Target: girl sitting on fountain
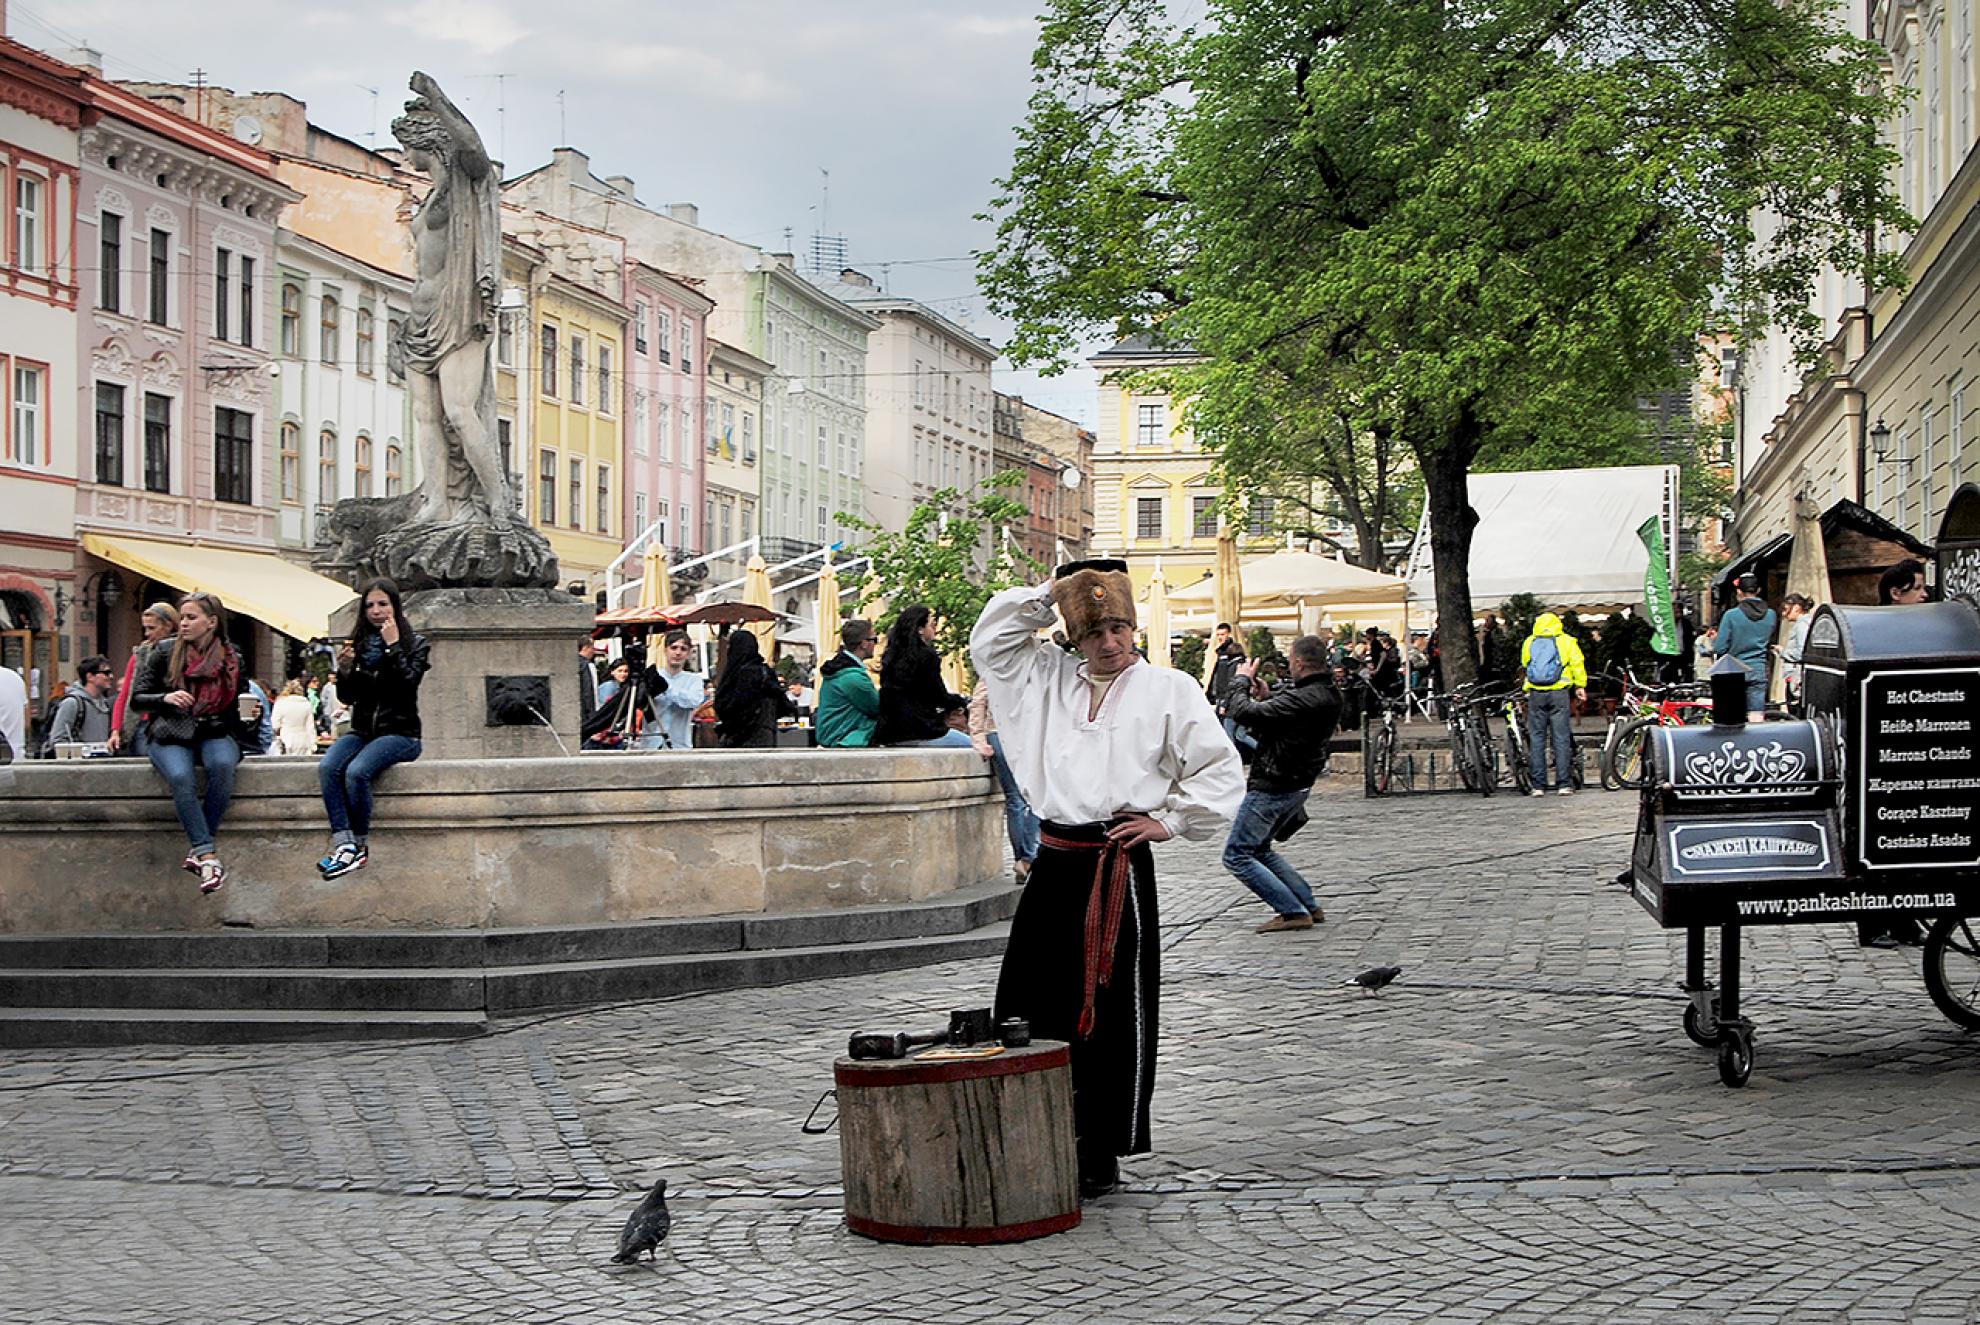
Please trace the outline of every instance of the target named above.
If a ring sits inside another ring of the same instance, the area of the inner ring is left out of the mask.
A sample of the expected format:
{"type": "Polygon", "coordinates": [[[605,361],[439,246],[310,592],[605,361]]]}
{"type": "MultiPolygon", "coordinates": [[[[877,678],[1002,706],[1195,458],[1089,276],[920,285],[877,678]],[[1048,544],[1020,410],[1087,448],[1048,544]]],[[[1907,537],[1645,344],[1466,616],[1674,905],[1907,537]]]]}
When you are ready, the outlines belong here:
{"type": "Polygon", "coordinates": [[[387,578],[368,581],[360,591],[362,606],[357,630],[338,653],[336,686],[343,703],[350,705],[350,730],[330,747],[319,764],[319,780],[332,834],[331,850],[317,865],[326,881],[364,867],[368,860],[367,839],[373,803],[372,782],[391,765],[418,759],[422,749],[418,694],[422,677],[431,667],[428,642],[411,629],[405,618],[397,585],[387,578]]]}
{"type": "Polygon", "coordinates": [[[183,867],[199,877],[200,891],[211,894],[223,885],[227,876],[214,848],[216,832],[231,800],[242,748],[237,739],[245,674],[239,652],[227,639],[225,610],[217,596],[194,592],[180,600],[175,643],[141,650],[134,675],[131,706],[146,719],[146,756],[169,788],[190,848],[183,867]],[[203,799],[197,792],[196,773],[203,766],[208,780],[203,799]]]}

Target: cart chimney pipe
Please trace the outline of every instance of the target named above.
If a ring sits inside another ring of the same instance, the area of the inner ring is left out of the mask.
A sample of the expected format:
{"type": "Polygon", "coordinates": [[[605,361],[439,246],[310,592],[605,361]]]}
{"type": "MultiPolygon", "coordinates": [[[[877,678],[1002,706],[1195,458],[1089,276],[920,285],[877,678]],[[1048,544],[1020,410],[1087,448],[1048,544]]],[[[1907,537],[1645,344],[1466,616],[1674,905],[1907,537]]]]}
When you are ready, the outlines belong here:
{"type": "Polygon", "coordinates": [[[1714,726],[1737,727],[1745,725],[1747,712],[1747,667],[1728,654],[1718,661],[1709,674],[1714,726]]]}

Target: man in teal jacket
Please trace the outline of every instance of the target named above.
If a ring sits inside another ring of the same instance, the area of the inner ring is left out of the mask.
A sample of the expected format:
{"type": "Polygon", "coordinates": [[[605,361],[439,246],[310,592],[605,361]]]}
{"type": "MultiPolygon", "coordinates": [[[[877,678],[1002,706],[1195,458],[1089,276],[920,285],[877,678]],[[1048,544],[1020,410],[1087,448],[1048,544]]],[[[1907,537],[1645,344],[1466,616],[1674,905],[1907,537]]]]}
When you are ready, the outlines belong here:
{"type": "Polygon", "coordinates": [[[1586,669],[1584,656],[1576,639],[1564,632],[1560,618],[1549,611],[1538,616],[1531,634],[1522,645],[1521,657],[1528,708],[1527,716],[1532,796],[1544,796],[1547,779],[1547,758],[1550,735],[1559,796],[1573,795],[1573,744],[1569,691],[1585,701],[1586,669]]]}
{"type": "Polygon", "coordinates": [[[1720,617],[1714,648],[1719,656],[1731,655],[1747,669],[1748,721],[1757,723],[1765,719],[1769,650],[1778,628],[1778,616],[1760,596],[1760,584],[1756,575],[1741,574],[1734,582],[1738,601],[1720,617]]]}
{"type": "Polygon", "coordinates": [[[878,691],[864,664],[875,652],[876,634],[870,621],[855,618],[844,623],[841,630],[842,650],[820,668],[822,681],[818,694],[816,713],[817,744],[822,747],[864,747],[872,745],[879,709],[878,691]]]}

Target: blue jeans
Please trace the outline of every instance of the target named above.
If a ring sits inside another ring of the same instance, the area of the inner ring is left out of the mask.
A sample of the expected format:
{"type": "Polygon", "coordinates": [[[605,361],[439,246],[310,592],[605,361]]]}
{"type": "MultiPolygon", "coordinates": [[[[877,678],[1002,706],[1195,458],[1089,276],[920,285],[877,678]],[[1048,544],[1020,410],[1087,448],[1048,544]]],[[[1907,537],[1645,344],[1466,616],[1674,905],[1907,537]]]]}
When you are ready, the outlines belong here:
{"type": "Polygon", "coordinates": [[[987,738],[993,750],[992,766],[1004,794],[1007,830],[1015,861],[1026,862],[1035,859],[1040,845],[1040,823],[1029,807],[1006,760],[998,733],[990,732],[987,738]]]}
{"type": "Polygon", "coordinates": [[[327,749],[319,764],[319,781],[334,841],[364,840],[368,833],[373,807],[372,782],[380,773],[395,764],[417,760],[423,747],[418,739],[391,734],[368,738],[348,732],[327,749]]]}
{"type": "Polygon", "coordinates": [[[222,735],[184,744],[154,740],[146,742],[146,756],[170,789],[177,814],[194,856],[212,851],[215,836],[233,795],[236,773],[241,757],[240,748],[232,737],[222,735]],[[203,801],[196,789],[196,768],[203,766],[208,779],[203,801]]]}
{"type": "Polygon", "coordinates": [[[1551,735],[1557,786],[1572,786],[1573,748],[1570,702],[1571,690],[1564,688],[1527,691],[1527,719],[1531,782],[1535,789],[1545,789],[1547,785],[1547,765],[1548,739],[1551,735]]]}
{"type": "Polygon", "coordinates": [[[951,728],[940,737],[894,742],[897,747],[942,748],[974,748],[972,740],[967,733],[951,728]]]}
{"type": "Polygon", "coordinates": [[[1310,793],[1306,790],[1279,793],[1250,790],[1245,795],[1223,851],[1222,864],[1282,917],[1296,918],[1320,908],[1309,885],[1300,873],[1272,848],[1272,833],[1285,819],[1304,805],[1310,793]]]}

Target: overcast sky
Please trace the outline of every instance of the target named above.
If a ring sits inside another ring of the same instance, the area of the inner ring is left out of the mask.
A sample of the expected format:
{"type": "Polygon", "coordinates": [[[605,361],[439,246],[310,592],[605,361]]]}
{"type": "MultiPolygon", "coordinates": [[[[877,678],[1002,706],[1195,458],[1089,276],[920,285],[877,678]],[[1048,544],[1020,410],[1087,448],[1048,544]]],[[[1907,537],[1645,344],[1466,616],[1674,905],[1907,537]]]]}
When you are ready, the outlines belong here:
{"type": "MultiPolygon", "coordinates": [[[[109,77],[185,81],[194,69],[234,91],[282,91],[307,101],[312,121],[359,142],[387,142],[412,69],[430,72],[472,118],[511,176],[542,164],[559,143],[587,151],[599,175],[631,175],[644,203],[697,202],[704,225],[766,248],[782,249],[787,228],[799,257],[821,223],[847,238],[852,262],[898,293],[920,299],[996,343],[1005,330],[985,317],[968,254],[990,242],[991,228],[976,220],[1006,167],[1028,92],[1036,0],[561,0],[289,0],[29,0],[7,0],[9,36],[57,54],[80,39],[101,51],[109,77]]],[[[1083,369],[1051,380],[1003,371],[998,387],[1090,424],[1095,406],[1091,376],[1083,369]]]]}

